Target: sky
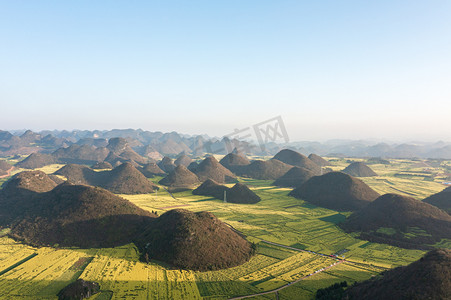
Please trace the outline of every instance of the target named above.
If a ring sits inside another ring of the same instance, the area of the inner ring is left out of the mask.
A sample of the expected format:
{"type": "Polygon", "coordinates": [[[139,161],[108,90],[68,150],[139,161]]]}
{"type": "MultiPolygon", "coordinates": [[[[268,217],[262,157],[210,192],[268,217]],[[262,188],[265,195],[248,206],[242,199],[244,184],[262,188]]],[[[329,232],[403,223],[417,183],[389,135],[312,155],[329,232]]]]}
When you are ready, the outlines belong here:
{"type": "Polygon", "coordinates": [[[281,115],[291,141],[339,139],[442,140],[451,141],[451,0],[361,1],[279,1],[260,0],[196,1],[42,1],[0,0],[0,130],[25,129],[34,130],[140,128],[144,130],[220,136],[281,115]]]}

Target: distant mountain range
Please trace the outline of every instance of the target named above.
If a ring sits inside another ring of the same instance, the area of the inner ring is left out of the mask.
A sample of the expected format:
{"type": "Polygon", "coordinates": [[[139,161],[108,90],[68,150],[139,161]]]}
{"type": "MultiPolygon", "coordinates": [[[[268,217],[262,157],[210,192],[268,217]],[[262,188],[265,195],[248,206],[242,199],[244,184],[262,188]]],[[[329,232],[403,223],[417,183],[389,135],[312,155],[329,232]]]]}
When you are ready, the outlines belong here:
{"type": "Polygon", "coordinates": [[[325,142],[314,142],[306,141],[281,144],[270,142],[262,146],[246,141],[241,141],[236,139],[209,137],[205,135],[197,135],[191,136],[174,132],[167,133],[146,131],[139,129],[115,129],[103,131],[98,130],[48,131],[34,132],[30,130],[9,132],[0,130],[0,156],[28,155],[36,152],[51,153],[60,148],[65,148],[75,144],[82,146],[107,147],[110,138],[125,138],[132,149],[140,155],[159,161],[163,156],[175,157],[181,153],[189,154],[193,157],[202,155],[206,153],[215,154],[228,154],[235,148],[250,155],[259,155],[272,156],[284,148],[292,149],[306,155],[313,153],[328,157],[366,157],[451,159],[451,143],[442,142],[430,143],[419,142],[403,143],[392,143],[365,141],[339,140],[333,140],[325,142]]]}
{"type": "MultiPolygon", "coordinates": [[[[200,135],[196,136],[187,136],[174,132],[166,133],[127,129],[128,130],[94,131],[44,131],[37,133],[30,130],[23,132],[16,132],[12,133],[0,130],[0,156],[27,155],[37,152],[46,153],[52,153],[61,148],[66,148],[72,145],[87,146],[92,146],[98,148],[106,147],[109,143],[109,140],[115,138],[122,138],[127,140],[129,146],[135,151],[141,155],[157,160],[165,156],[175,157],[181,153],[191,154],[191,156],[200,156],[206,153],[219,154],[226,154],[230,152],[235,148],[244,149],[249,149],[249,154],[264,155],[269,155],[274,151],[271,147],[264,151],[247,142],[225,137],[220,139],[216,138],[209,138],[200,135]]],[[[278,149],[280,145],[273,145],[278,149]]]]}
{"type": "Polygon", "coordinates": [[[332,140],[324,143],[314,142],[294,142],[289,145],[303,154],[314,153],[324,156],[363,157],[401,158],[420,158],[443,159],[451,159],[451,143],[440,141],[433,143],[420,142],[400,143],[374,142],[366,141],[332,140]]]}

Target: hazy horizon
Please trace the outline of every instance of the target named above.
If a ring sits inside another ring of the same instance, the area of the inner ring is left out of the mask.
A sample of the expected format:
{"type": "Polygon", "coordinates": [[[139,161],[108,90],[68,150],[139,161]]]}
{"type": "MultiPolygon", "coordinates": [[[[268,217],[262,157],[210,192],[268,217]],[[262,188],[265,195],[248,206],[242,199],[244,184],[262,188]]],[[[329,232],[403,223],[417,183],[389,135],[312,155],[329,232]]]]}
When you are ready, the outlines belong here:
{"type": "Polygon", "coordinates": [[[450,141],[451,83],[451,1],[379,1],[375,4],[357,1],[312,3],[295,1],[229,1],[222,3],[207,1],[136,2],[128,3],[101,1],[56,2],[40,1],[36,2],[0,2],[0,34],[3,46],[0,50],[0,96],[3,112],[0,124],[1,130],[26,129],[39,130],[139,128],[143,130],[221,136],[280,115],[283,119],[291,141],[323,141],[333,139],[368,139],[402,141],[450,141]]]}
{"type": "MultiPolygon", "coordinates": [[[[293,143],[307,143],[311,142],[313,143],[318,142],[324,144],[338,142],[364,142],[370,144],[377,144],[381,143],[394,144],[429,144],[440,143],[451,144],[451,140],[441,139],[403,139],[373,138],[336,138],[314,139],[292,139],[289,135],[289,140],[288,144],[293,143]]],[[[211,135],[207,133],[189,133],[181,131],[173,130],[166,131],[162,130],[149,130],[141,128],[118,128],[100,129],[96,128],[80,129],[79,128],[73,129],[47,129],[37,130],[30,128],[22,128],[20,129],[13,129],[5,130],[15,135],[20,135],[29,130],[38,133],[49,131],[66,131],[70,132],[77,131],[96,131],[107,132],[113,130],[140,130],[152,132],[170,133],[175,131],[178,135],[191,137],[198,136],[207,136],[214,139],[222,139],[227,135],[211,135]]],[[[245,139],[258,144],[258,141],[254,135],[249,139],[245,139]]],[[[274,142],[281,144],[286,144],[280,138],[274,142]]],[[[0,129],[1,131],[6,129],[0,129]]]]}

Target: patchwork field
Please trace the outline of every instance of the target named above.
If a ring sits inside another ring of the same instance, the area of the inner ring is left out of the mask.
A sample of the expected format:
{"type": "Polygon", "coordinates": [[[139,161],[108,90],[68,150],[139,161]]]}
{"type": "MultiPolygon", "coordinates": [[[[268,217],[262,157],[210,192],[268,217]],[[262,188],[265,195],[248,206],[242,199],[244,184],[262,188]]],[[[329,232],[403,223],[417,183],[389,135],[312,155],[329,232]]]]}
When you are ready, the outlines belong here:
{"type": "MultiPolygon", "coordinates": [[[[177,207],[193,211],[211,211],[220,219],[247,236],[248,240],[258,244],[258,252],[250,261],[240,266],[224,270],[201,272],[173,269],[158,261],[145,264],[139,261],[136,247],[132,244],[114,248],[94,249],[72,249],[35,248],[21,244],[5,236],[7,231],[0,232],[0,299],[57,299],[56,294],[64,286],[78,278],[99,282],[102,292],[90,298],[92,299],[227,299],[235,297],[256,294],[281,288],[278,292],[278,299],[313,299],[316,290],[337,282],[345,281],[351,282],[364,280],[389,268],[407,264],[420,258],[425,252],[417,250],[408,250],[358,239],[353,235],[345,233],[336,226],[350,214],[317,207],[303,201],[287,196],[291,189],[272,187],[271,181],[241,179],[263,199],[260,203],[249,205],[226,203],[209,197],[192,195],[191,190],[170,194],[164,189],[152,194],[122,196],[144,209],[156,211],[160,214],[177,207]],[[346,258],[346,262],[339,263],[331,254],[346,258]]],[[[416,176],[426,168],[417,168],[413,161],[397,160],[390,165],[369,165],[381,176],[362,179],[379,193],[398,192],[421,199],[444,188],[440,176],[416,176]]],[[[340,170],[347,165],[346,160],[336,159],[333,169],[340,170]]],[[[52,173],[62,165],[53,165],[41,169],[47,173],[52,173]]],[[[252,299],[276,299],[275,292],[252,299]]],[[[440,168],[435,168],[432,173],[440,175],[440,168]]],[[[448,241],[442,241],[442,245],[447,245],[448,241]]],[[[153,178],[154,183],[160,178],[153,178]]]]}

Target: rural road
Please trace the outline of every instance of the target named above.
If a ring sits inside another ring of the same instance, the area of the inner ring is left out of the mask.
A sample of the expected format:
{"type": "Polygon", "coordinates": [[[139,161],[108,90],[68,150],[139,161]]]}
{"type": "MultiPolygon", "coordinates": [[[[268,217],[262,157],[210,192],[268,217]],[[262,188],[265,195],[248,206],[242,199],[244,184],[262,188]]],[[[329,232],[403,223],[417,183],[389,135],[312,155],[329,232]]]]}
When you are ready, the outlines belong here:
{"type": "Polygon", "coordinates": [[[3,178],[9,177],[11,173],[11,172],[14,168],[14,166],[12,166],[7,172],[7,174],[0,176],[0,179],[3,178]]]}
{"type": "Polygon", "coordinates": [[[341,260],[331,265],[316,271],[315,272],[298,279],[283,286],[276,289],[264,292],[254,294],[250,295],[242,296],[231,298],[229,298],[230,300],[243,299],[258,296],[274,293],[276,293],[286,288],[303,280],[327,270],[343,262],[341,260]]]}
{"type": "MultiPolygon", "coordinates": [[[[278,299],[277,293],[282,290],[290,286],[314,275],[320,273],[333,267],[341,263],[345,262],[345,260],[339,260],[331,265],[316,271],[310,274],[296,280],[276,289],[259,293],[248,295],[230,298],[228,299],[233,300],[244,299],[252,297],[264,295],[274,293],[276,293],[276,298],[278,299]]],[[[288,246],[268,241],[262,239],[261,242],[288,249],[301,252],[306,252],[317,255],[326,257],[330,257],[330,255],[323,254],[301,249],[288,246]]],[[[228,224],[231,228],[231,229],[242,235],[244,235],[243,233],[235,228],[229,224],[228,224]]]]}
{"type": "MultiPolygon", "coordinates": [[[[276,243],[265,240],[261,240],[259,241],[265,243],[284,248],[296,251],[302,252],[306,252],[317,255],[327,257],[331,257],[330,255],[319,253],[313,251],[305,250],[276,243]]],[[[372,266],[372,265],[361,262],[355,262],[344,259],[341,259],[337,257],[332,257],[337,259],[341,260],[340,261],[356,265],[359,265],[372,266]]],[[[232,230],[236,232],[245,237],[247,236],[242,232],[236,229],[232,226],[231,225],[226,223],[232,230]]],[[[381,268],[385,268],[383,267],[378,267],[381,268]]]]}
{"type": "MultiPolygon", "coordinates": [[[[305,250],[300,249],[272,242],[264,240],[261,240],[261,242],[273,245],[280,247],[297,251],[302,252],[307,252],[313,254],[322,256],[326,257],[330,257],[332,256],[328,255],[311,251],[305,250]]],[[[362,262],[355,262],[344,259],[341,259],[337,257],[333,257],[340,260],[340,262],[347,263],[355,265],[360,265],[369,267],[373,266],[371,264],[367,264],[362,262]]],[[[379,265],[379,268],[386,269],[388,268],[380,267],[379,265]]]]}
{"type": "MultiPolygon", "coordinates": [[[[248,295],[230,298],[228,299],[231,300],[245,299],[248,298],[258,296],[274,293],[276,293],[276,299],[278,299],[277,293],[282,290],[288,287],[305,279],[320,273],[336,266],[342,263],[358,264],[367,265],[363,263],[355,263],[344,259],[340,259],[332,265],[328,266],[296,280],[276,289],[259,293],[248,295]]],[[[325,257],[330,257],[332,256],[328,255],[311,251],[288,246],[268,241],[262,239],[261,242],[272,245],[292,250],[302,252],[306,252],[317,255],[325,257]]],[[[231,228],[233,230],[240,234],[244,235],[243,233],[235,228],[228,224],[231,228]]],[[[339,259],[336,257],[332,257],[334,258],[339,259]]]]}

